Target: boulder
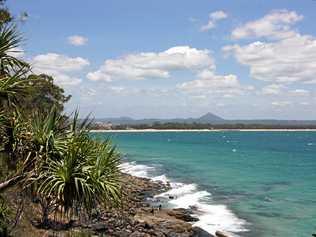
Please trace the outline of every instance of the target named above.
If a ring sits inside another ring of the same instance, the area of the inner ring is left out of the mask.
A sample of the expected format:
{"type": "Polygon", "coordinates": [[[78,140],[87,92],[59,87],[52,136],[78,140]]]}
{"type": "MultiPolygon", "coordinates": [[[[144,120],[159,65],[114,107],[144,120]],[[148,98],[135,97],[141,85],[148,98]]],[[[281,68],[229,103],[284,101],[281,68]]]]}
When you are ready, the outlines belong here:
{"type": "Polygon", "coordinates": [[[138,232],[140,231],[136,231],[134,232],[129,236],[132,237],[150,237],[150,235],[146,233],[138,232]]]}
{"type": "Polygon", "coordinates": [[[199,227],[193,227],[193,237],[215,237],[215,236],[211,234],[199,227]]]}
{"type": "Polygon", "coordinates": [[[95,223],[91,225],[91,228],[93,231],[100,232],[106,231],[108,229],[106,224],[104,223],[98,222],[100,223],[95,223]]]}
{"type": "Polygon", "coordinates": [[[216,231],[215,236],[218,237],[229,237],[229,235],[225,233],[220,231],[216,231]]]}
{"type": "Polygon", "coordinates": [[[167,214],[181,220],[188,222],[195,222],[199,220],[198,218],[194,217],[191,215],[192,213],[191,211],[183,208],[177,208],[175,209],[171,209],[171,210],[167,212],[167,214]]]}

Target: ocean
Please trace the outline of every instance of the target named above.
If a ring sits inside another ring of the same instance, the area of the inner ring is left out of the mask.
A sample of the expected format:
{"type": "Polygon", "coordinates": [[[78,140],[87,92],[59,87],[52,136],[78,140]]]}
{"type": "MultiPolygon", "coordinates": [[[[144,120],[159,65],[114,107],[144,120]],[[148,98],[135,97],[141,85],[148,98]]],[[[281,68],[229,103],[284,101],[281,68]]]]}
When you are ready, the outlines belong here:
{"type": "Polygon", "coordinates": [[[212,233],[219,229],[230,233],[234,236],[253,237],[299,237],[312,236],[312,233],[316,233],[316,132],[270,132],[221,131],[223,132],[159,132],[95,133],[91,135],[97,139],[111,138],[122,154],[123,159],[122,170],[136,176],[145,177],[171,183],[172,188],[169,192],[161,194],[156,198],[169,201],[165,204],[174,207],[195,208],[199,221],[194,224],[212,233]]]}

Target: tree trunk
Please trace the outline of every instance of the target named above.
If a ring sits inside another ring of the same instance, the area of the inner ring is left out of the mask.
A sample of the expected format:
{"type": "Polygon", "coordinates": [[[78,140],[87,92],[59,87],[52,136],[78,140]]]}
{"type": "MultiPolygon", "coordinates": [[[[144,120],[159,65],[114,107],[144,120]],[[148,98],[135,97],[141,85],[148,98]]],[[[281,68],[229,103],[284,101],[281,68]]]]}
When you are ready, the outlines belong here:
{"type": "Polygon", "coordinates": [[[13,186],[23,179],[24,177],[24,175],[20,175],[16,176],[12,178],[1,183],[0,184],[0,192],[2,192],[6,189],[13,186]]]}

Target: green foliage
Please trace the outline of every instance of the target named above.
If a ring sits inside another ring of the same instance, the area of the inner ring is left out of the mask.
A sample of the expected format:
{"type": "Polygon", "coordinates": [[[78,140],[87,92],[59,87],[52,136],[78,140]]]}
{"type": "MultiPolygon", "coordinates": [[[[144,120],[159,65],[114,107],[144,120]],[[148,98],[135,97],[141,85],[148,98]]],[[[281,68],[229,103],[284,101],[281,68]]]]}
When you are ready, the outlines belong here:
{"type": "Polygon", "coordinates": [[[19,33],[18,33],[15,25],[11,25],[3,24],[5,25],[0,25],[0,76],[13,74],[11,72],[15,72],[28,69],[29,68],[29,64],[15,56],[15,55],[21,51],[18,48],[22,42],[22,38],[19,33]]]}
{"type": "Polygon", "coordinates": [[[50,207],[43,207],[43,221],[47,223],[48,210],[52,211],[63,210],[62,213],[67,216],[75,211],[81,210],[87,212],[97,205],[117,205],[120,201],[120,176],[119,169],[120,157],[115,148],[111,145],[110,141],[105,141],[101,142],[92,140],[89,135],[89,130],[90,120],[86,119],[80,122],[78,112],[75,112],[72,119],[68,119],[61,115],[55,107],[51,112],[47,114],[34,113],[28,123],[23,125],[23,129],[18,129],[14,137],[18,140],[15,151],[20,151],[15,155],[19,158],[17,168],[17,173],[23,175],[22,182],[24,189],[31,189],[33,194],[46,200],[42,202],[43,206],[46,202],[50,207]]]}
{"type": "MultiPolygon", "coordinates": [[[[119,170],[118,166],[120,161],[119,156],[114,147],[112,147],[109,141],[101,142],[97,142],[90,139],[84,123],[78,123],[78,118],[74,117],[72,127],[63,138],[66,145],[62,148],[60,156],[52,155],[48,155],[47,159],[40,170],[39,174],[35,181],[40,194],[55,200],[58,205],[62,207],[65,213],[72,209],[84,208],[85,210],[89,210],[98,203],[105,204],[110,203],[110,204],[119,202],[120,199],[119,170]]],[[[54,154],[54,152],[50,152],[47,154],[54,154]]]]}
{"type": "Polygon", "coordinates": [[[64,104],[70,100],[71,96],[64,95],[64,90],[56,85],[55,85],[52,77],[44,74],[37,75],[31,74],[26,78],[30,81],[30,85],[27,91],[28,92],[28,96],[21,99],[21,106],[23,110],[27,110],[25,112],[34,111],[34,107],[41,112],[49,113],[50,109],[55,106],[57,108],[58,112],[62,112],[64,108],[64,104]]]}
{"type": "Polygon", "coordinates": [[[1,78],[0,81],[0,108],[4,109],[8,109],[15,106],[17,103],[18,99],[26,95],[29,84],[27,80],[24,80],[23,76],[25,75],[25,71],[19,71],[10,76],[6,75],[1,78]]]}
{"type": "MultiPolygon", "coordinates": [[[[11,21],[11,15],[5,16],[4,0],[0,0],[0,142],[6,155],[7,159],[0,157],[1,163],[5,162],[9,172],[1,172],[1,175],[9,176],[3,182],[3,177],[0,177],[0,192],[11,186],[16,185],[40,199],[43,213],[42,221],[47,224],[48,217],[51,212],[62,210],[62,213],[67,215],[79,210],[87,212],[99,205],[117,205],[120,201],[120,175],[119,170],[120,156],[109,140],[101,142],[92,140],[89,135],[90,122],[88,118],[80,122],[79,112],[75,112],[71,120],[62,114],[64,105],[71,97],[64,95],[64,90],[53,83],[53,78],[43,74],[38,75],[30,74],[30,65],[17,56],[18,49],[22,40],[14,25],[6,24],[11,21]]],[[[6,231],[7,215],[6,209],[0,205],[0,236],[2,236],[1,230],[6,231]]]]}
{"type": "Polygon", "coordinates": [[[6,1],[4,0],[0,0],[0,24],[2,25],[10,22],[14,19],[13,18],[7,7],[6,8],[5,3],[6,1]]]}

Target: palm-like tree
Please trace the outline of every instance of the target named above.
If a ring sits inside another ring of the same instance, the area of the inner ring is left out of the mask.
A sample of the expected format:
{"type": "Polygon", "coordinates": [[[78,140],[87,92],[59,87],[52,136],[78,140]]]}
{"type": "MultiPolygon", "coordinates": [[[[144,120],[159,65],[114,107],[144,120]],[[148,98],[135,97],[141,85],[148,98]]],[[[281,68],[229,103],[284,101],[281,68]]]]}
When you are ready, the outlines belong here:
{"type": "MultiPolygon", "coordinates": [[[[95,141],[90,138],[88,130],[89,120],[87,119],[80,123],[76,112],[71,123],[56,118],[53,112],[49,115],[52,117],[45,120],[41,120],[44,124],[40,126],[36,125],[37,128],[43,128],[54,127],[54,129],[44,129],[46,132],[39,132],[44,139],[36,139],[37,143],[41,142],[42,145],[37,146],[37,157],[35,161],[37,169],[32,171],[26,180],[26,184],[35,187],[38,195],[49,199],[51,203],[63,210],[63,214],[68,214],[75,210],[81,209],[87,211],[99,203],[103,205],[111,204],[118,204],[120,200],[120,175],[119,170],[120,156],[109,140],[103,142],[95,141]],[[63,129],[66,123],[69,129],[63,129]],[[52,125],[59,121],[60,124],[52,125]]],[[[48,212],[44,211],[42,220],[44,224],[48,224],[48,212]]]]}
{"type": "Polygon", "coordinates": [[[13,72],[19,71],[24,68],[29,68],[29,64],[27,63],[23,60],[15,56],[19,53],[20,53],[19,47],[22,41],[22,37],[21,36],[17,31],[16,26],[12,25],[3,24],[1,25],[0,26],[0,77],[3,77],[5,75],[9,75],[13,72]]]}
{"type": "Polygon", "coordinates": [[[0,26],[0,112],[5,112],[3,123],[1,124],[4,131],[5,142],[2,138],[0,142],[5,143],[4,149],[8,153],[13,154],[13,147],[14,139],[13,132],[14,128],[13,126],[14,120],[13,113],[15,110],[16,102],[18,101],[18,97],[21,97],[27,91],[28,83],[24,78],[29,69],[29,65],[25,62],[18,58],[13,54],[18,52],[18,48],[22,40],[22,39],[16,30],[16,27],[12,25],[2,24],[0,26]]]}

